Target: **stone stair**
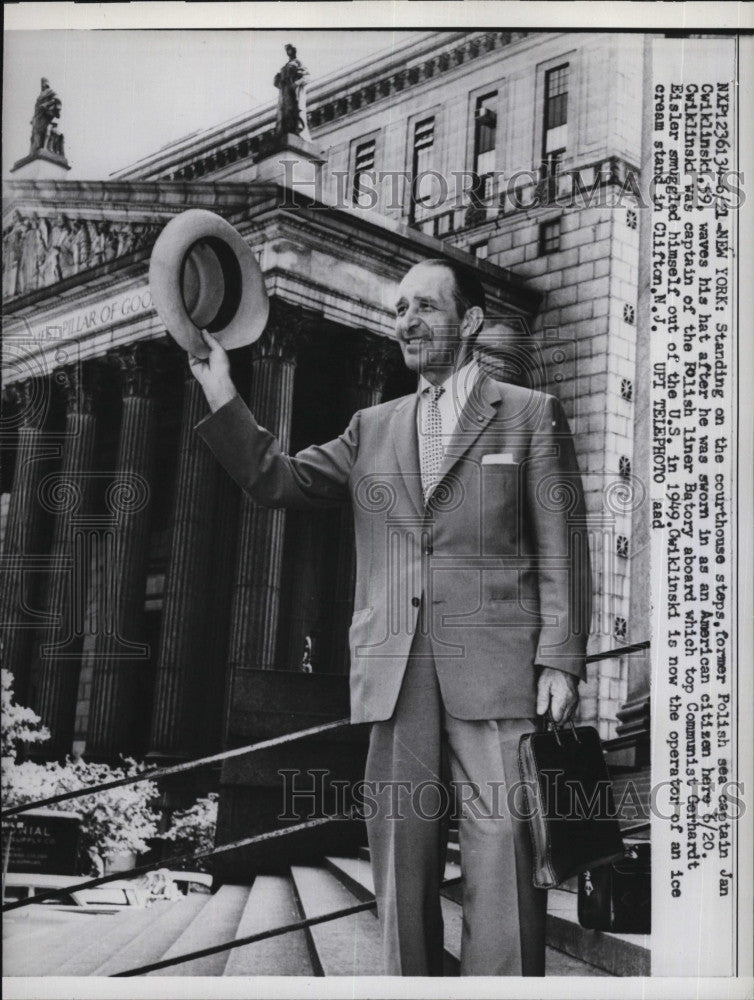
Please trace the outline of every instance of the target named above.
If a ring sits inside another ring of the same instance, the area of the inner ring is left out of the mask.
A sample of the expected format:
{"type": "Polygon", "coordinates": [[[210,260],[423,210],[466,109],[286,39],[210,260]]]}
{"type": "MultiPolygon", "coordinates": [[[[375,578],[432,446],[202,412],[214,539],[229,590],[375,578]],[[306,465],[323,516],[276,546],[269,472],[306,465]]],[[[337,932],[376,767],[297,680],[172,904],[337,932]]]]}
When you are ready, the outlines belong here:
{"type": "MultiPolygon", "coordinates": [[[[322,858],[319,864],[293,865],[283,874],[257,876],[252,885],[223,885],[211,896],[200,896],[115,915],[73,915],[65,921],[24,908],[5,915],[3,934],[4,976],[107,976],[374,899],[372,872],[365,850],[359,856],[322,858]]],[[[262,975],[339,976],[380,975],[382,967],[379,925],[374,911],[366,911],[148,973],[154,976],[255,976],[262,975]]],[[[573,885],[551,891],[548,925],[547,976],[647,975],[649,971],[648,940],[640,936],[604,934],[580,928],[575,918],[576,898],[573,885]]],[[[462,919],[457,887],[444,890],[442,902],[445,925],[445,975],[458,975],[462,919]]],[[[448,879],[460,875],[456,852],[450,851],[445,874],[448,879]]]]}

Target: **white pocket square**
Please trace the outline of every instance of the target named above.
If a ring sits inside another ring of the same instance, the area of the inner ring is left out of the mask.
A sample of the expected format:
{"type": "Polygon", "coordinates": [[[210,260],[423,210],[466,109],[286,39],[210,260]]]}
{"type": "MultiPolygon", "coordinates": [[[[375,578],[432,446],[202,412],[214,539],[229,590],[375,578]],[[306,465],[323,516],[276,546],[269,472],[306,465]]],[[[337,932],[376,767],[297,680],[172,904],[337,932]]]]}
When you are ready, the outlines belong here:
{"type": "Polygon", "coordinates": [[[482,464],[485,465],[489,464],[500,465],[513,465],[518,464],[514,458],[512,453],[490,453],[482,456],[482,464]]]}

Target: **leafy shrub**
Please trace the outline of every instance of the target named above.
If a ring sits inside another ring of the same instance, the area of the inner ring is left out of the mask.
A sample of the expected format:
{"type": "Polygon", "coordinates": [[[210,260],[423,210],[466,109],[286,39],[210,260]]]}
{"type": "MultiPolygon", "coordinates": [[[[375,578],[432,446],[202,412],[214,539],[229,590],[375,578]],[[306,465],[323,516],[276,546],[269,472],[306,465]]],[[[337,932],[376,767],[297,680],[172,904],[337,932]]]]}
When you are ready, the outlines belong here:
{"type": "MultiPolygon", "coordinates": [[[[157,835],[159,813],[152,808],[152,801],[159,795],[155,782],[144,782],[104,791],[52,805],[54,809],[65,812],[75,812],[81,815],[82,846],[89,858],[94,872],[101,873],[108,859],[125,852],[141,853],[148,849],[147,841],[157,835]]],[[[67,791],[77,790],[137,774],[144,769],[135,761],[125,757],[121,768],[69,759],[62,764],[55,762],[42,763],[26,762],[3,767],[2,792],[4,802],[9,806],[30,802],[67,791]]]]}
{"type": "MultiPolygon", "coordinates": [[[[159,837],[176,844],[176,854],[213,849],[217,816],[217,793],[212,793],[196,801],[190,808],[175,813],[168,831],[158,835],[160,814],[155,807],[160,798],[156,782],[145,780],[138,783],[95,793],[52,805],[52,809],[81,814],[82,847],[89,857],[92,873],[101,874],[108,859],[123,853],[144,854],[151,845],[147,842],[159,837]]],[[[98,785],[142,773],[144,765],[131,758],[123,758],[119,767],[69,758],[63,763],[51,762],[16,761],[21,744],[43,742],[49,738],[49,732],[33,710],[15,703],[13,691],[13,675],[2,669],[2,765],[0,788],[5,808],[25,804],[62,793],[98,785]]],[[[19,825],[13,818],[3,822],[3,836],[19,825]]],[[[182,868],[208,870],[199,862],[188,862],[182,868]]]]}
{"type": "MultiPolygon", "coordinates": [[[[161,836],[164,840],[175,843],[177,848],[176,853],[208,851],[213,849],[217,821],[218,797],[217,793],[209,793],[206,797],[200,798],[188,809],[175,812],[172,817],[170,828],[161,836]]],[[[210,871],[205,861],[200,860],[177,865],[181,869],[210,871]]]]}
{"type": "Polygon", "coordinates": [[[5,763],[6,758],[15,761],[19,742],[32,743],[43,742],[50,738],[49,730],[41,724],[41,720],[32,709],[18,705],[14,698],[12,672],[2,668],[0,675],[2,725],[0,733],[0,755],[5,763]]]}

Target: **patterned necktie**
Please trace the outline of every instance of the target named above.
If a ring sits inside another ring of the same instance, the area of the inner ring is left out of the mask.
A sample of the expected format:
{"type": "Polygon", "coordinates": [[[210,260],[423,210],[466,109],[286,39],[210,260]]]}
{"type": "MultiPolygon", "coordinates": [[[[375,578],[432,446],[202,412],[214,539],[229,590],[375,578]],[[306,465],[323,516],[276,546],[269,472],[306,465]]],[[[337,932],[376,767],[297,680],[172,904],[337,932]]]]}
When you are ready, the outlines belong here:
{"type": "Polygon", "coordinates": [[[431,386],[425,393],[425,402],[423,426],[423,432],[420,436],[420,464],[423,494],[425,505],[438,479],[438,476],[444,453],[442,438],[442,421],[438,401],[444,390],[444,386],[431,386]]]}

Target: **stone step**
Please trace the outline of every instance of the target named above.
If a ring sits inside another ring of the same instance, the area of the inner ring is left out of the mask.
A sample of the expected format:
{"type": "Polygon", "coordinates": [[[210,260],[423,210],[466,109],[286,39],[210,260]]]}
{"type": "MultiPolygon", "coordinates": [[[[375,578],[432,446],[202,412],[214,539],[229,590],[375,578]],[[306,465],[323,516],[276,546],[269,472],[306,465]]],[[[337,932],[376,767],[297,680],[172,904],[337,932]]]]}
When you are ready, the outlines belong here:
{"type": "Polygon", "coordinates": [[[4,914],[2,918],[2,934],[3,942],[19,935],[34,937],[48,933],[51,924],[58,924],[62,925],[60,929],[64,934],[71,926],[71,921],[67,912],[55,910],[51,907],[40,908],[32,905],[4,914]]]}
{"type": "MultiPolygon", "coordinates": [[[[295,931],[231,950],[223,973],[227,976],[294,975],[299,976],[309,976],[317,974],[310,953],[310,943],[305,931],[295,931]]],[[[291,878],[284,876],[257,876],[252,886],[246,905],[236,932],[236,937],[241,938],[303,919],[298,907],[291,878]]]]}
{"type": "MultiPolygon", "coordinates": [[[[39,929],[23,936],[15,936],[4,945],[4,974],[29,976],[64,975],[84,975],[95,965],[100,964],[109,951],[111,940],[114,949],[144,928],[145,924],[159,920],[166,910],[177,904],[161,903],[148,909],[136,908],[123,913],[94,915],[85,913],[50,911],[49,917],[41,905],[29,909],[28,919],[24,921],[30,929],[37,925],[39,929]],[[50,920],[54,912],[56,919],[50,920]]],[[[3,918],[4,934],[7,922],[14,922],[12,916],[3,918]]]]}
{"type": "MultiPolygon", "coordinates": [[[[381,975],[383,970],[380,926],[373,912],[363,912],[314,926],[309,929],[324,976],[343,975],[352,976],[381,975]]],[[[345,885],[330,871],[314,866],[292,866],[291,872],[300,906],[306,918],[317,916],[353,905],[358,901],[345,885]]]]}
{"type": "Polygon", "coordinates": [[[588,930],[580,926],[577,917],[577,896],[572,892],[555,889],[549,892],[547,935],[548,944],[579,960],[615,976],[650,976],[651,970],[650,936],[646,935],[624,934],[588,930]]]}
{"type": "MultiPolygon", "coordinates": [[[[206,903],[160,958],[166,959],[175,957],[232,940],[238,936],[237,929],[250,895],[250,887],[246,885],[223,885],[206,903]]],[[[192,960],[152,972],[150,976],[174,976],[178,974],[186,976],[222,976],[231,951],[223,951],[212,955],[192,960]]]]}
{"type": "MultiPolygon", "coordinates": [[[[454,886],[442,891],[441,902],[444,924],[445,976],[459,975],[463,915],[460,903],[462,886],[454,886]]],[[[374,888],[371,863],[362,856],[355,858],[326,857],[322,863],[331,871],[360,899],[373,899],[374,888]]],[[[615,974],[581,961],[579,955],[571,955],[552,947],[547,947],[546,954],[547,975],[582,976],[607,976],[615,974]]],[[[457,878],[462,873],[458,865],[448,862],[445,871],[445,879],[457,878]]]]}
{"type": "Polygon", "coordinates": [[[121,944],[109,941],[107,950],[103,949],[103,959],[96,967],[84,974],[102,976],[109,976],[158,961],[163,957],[170,946],[205,905],[210,897],[199,896],[194,898],[188,897],[169,905],[162,912],[157,921],[149,921],[143,928],[121,944]]]}
{"type": "MultiPolygon", "coordinates": [[[[87,941],[89,930],[96,921],[101,923],[102,917],[90,917],[91,923],[84,918],[74,924],[68,914],[57,914],[68,918],[64,921],[49,920],[47,913],[33,913],[34,906],[4,914],[2,922],[3,944],[3,976],[38,976],[49,975],[51,970],[70,957],[72,953],[81,948],[82,935],[87,941]]],[[[118,914],[112,918],[118,920],[118,914]]]]}
{"type": "Polygon", "coordinates": [[[374,900],[374,884],[371,864],[368,858],[358,857],[333,857],[323,858],[323,866],[338,878],[341,883],[361,902],[374,900]]]}
{"type": "Polygon", "coordinates": [[[121,914],[111,915],[109,924],[106,917],[98,918],[98,926],[92,925],[90,929],[80,934],[76,949],[70,950],[65,958],[49,973],[58,976],[85,976],[102,963],[109,954],[118,952],[127,942],[153,924],[160,924],[167,913],[178,905],[178,901],[157,903],[146,909],[136,908],[121,914]]]}
{"type": "MultiPolygon", "coordinates": [[[[335,875],[354,896],[361,901],[374,900],[374,884],[371,863],[362,857],[325,857],[323,861],[324,866],[335,875]]],[[[441,902],[444,922],[445,974],[450,976],[457,975],[460,956],[460,948],[462,921],[462,913],[459,905],[450,899],[442,897],[441,902]]],[[[450,862],[446,864],[445,879],[460,877],[460,867],[450,862]]]]}
{"type": "MultiPolygon", "coordinates": [[[[51,913],[9,915],[4,926],[4,974],[11,976],[75,976],[110,975],[153,962],[337,910],[375,898],[371,864],[362,857],[327,856],[320,865],[294,866],[288,875],[258,876],[252,887],[226,884],[213,896],[193,897],[114,915],[74,915],[51,913]]],[[[152,975],[248,976],[267,975],[379,975],[382,971],[381,933],[375,913],[368,911],[160,970],[152,975]]],[[[579,926],[576,913],[577,897],[569,888],[549,891],[546,966],[548,976],[645,976],[650,974],[649,937],[590,931],[579,926]]],[[[441,899],[445,928],[445,975],[458,975],[463,919],[459,887],[445,889],[441,899]]],[[[449,861],[444,877],[459,877],[461,868],[449,861]]]]}

